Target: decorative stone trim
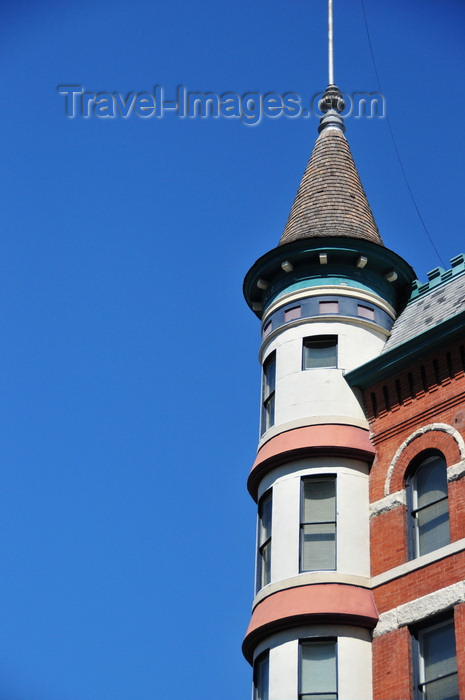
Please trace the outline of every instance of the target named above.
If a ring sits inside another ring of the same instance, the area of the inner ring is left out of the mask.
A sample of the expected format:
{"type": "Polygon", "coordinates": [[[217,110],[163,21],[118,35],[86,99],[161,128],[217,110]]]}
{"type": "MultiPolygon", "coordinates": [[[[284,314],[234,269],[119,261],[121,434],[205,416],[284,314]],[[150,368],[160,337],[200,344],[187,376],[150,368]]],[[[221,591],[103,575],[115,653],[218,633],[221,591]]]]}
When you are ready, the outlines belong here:
{"type": "Polygon", "coordinates": [[[439,423],[433,423],[426,426],[424,426],[413,432],[400,446],[396,452],[387,472],[384,489],[384,495],[388,496],[390,493],[391,480],[397,463],[404,450],[417,438],[431,431],[436,431],[445,432],[453,438],[457,444],[462,462],[465,458],[465,442],[460,433],[450,425],[439,423]]]}
{"type": "Polygon", "coordinates": [[[252,611],[263,600],[269,596],[279,591],[300,586],[316,584],[344,584],[366,588],[370,588],[370,578],[351,574],[341,573],[336,571],[332,572],[311,572],[301,573],[295,576],[284,579],[268,584],[257,593],[252,605],[252,611]]]}
{"type": "Polygon", "coordinates": [[[389,582],[407,575],[412,572],[428,566],[433,563],[457,553],[465,550],[465,538],[461,538],[433,551],[410,560],[371,578],[371,584],[373,588],[383,585],[389,582]]]}
{"type": "Polygon", "coordinates": [[[370,519],[387,512],[399,506],[406,505],[406,494],[405,489],[386,496],[371,504],[370,505],[370,519]]]}
{"type": "Polygon", "coordinates": [[[379,620],[373,632],[373,638],[407,625],[414,623],[432,616],[444,611],[460,603],[465,602],[465,582],[462,581],[438,590],[380,615],[379,620]]]}
{"type": "Polygon", "coordinates": [[[447,468],[447,478],[448,482],[457,481],[465,475],[465,460],[462,461],[447,468]]]}

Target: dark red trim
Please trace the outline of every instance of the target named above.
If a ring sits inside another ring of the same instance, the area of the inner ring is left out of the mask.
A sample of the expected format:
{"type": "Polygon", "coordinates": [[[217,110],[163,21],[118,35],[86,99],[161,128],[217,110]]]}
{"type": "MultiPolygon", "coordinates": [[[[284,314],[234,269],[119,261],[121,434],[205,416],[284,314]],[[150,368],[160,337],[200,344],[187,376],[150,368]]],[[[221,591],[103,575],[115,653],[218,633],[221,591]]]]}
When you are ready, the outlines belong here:
{"type": "Polygon", "coordinates": [[[370,440],[368,430],[349,425],[333,424],[306,426],[283,432],[273,437],[260,448],[248,479],[248,489],[253,498],[257,501],[257,494],[260,481],[269,470],[283,463],[304,457],[321,455],[330,456],[344,456],[363,460],[371,464],[374,458],[375,450],[370,440]]]}
{"type": "Polygon", "coordinates": [[[323,622],[327,624],[343,623],[352,624],[373,630],[378,620],[378,613],[371,590],[347,584],[327,583],[329,584],[313,584],[281,590],[265,598],[255,608],[242,647],[245,658],[251,663],[256,646],[267,636],[292,627],[323,622]]]}

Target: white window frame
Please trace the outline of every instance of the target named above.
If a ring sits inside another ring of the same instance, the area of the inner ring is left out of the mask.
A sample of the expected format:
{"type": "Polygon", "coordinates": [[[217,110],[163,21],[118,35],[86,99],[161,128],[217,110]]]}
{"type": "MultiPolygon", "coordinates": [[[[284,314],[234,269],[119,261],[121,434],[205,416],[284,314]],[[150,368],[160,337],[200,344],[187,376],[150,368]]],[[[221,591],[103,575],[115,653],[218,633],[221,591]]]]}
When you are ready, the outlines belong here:
{"type": "Polygon", "coordinates": [[[446,461],[443,454],[436,450],[429,450],[422,453],[415,458],[407,484],[407,496],[409,512],[410,528],[409,546],[411,559],[427,554],[437,549],[450,543],[450,526],[448,496],[447,467],[446,461]],[[448,539],[441,544],[430,548],[422,546],[420,539],[420,531],[418,518],[418,514],[435,505],[445,501],[447,508],[448,539]],[[446,496],[439,498],[424,506],[419,507],[418,502],[418,481],[423,468],[433,459],[439,458],[443,461],[444,473],[446,488],[446,496]]]}
{"type": "Polygon", "coordinates": [[[338,696],[338,649],[337,638],[331,637],[321,637],[309,639],[299,639],[299,700],[337,700],[338,696]],[[304,688],[303,683],[304,674],[303,671],[303,648],[312,646],[316,647],[319,645],[328,645],[330,643],[334,649],[334,662],[335,688],[330,690],[328,687],[325,692],[320,689],[304,688]]]}
{"type": "Polygon", "coordinates": [[[263,364],[262,379],[262,398],[260,430],[260,434],[262,435],[275,424],[275,406],[276,372],[276,353],[274,350],[265,360],[263,364]],[[271,367],[271,382],[268,372],[271,367]]]}
{"type": "Polygon", "coordinates": [[[257,592],[271,581],[272,525],[272,510],[273,506],[272,493],[272,489],[270,489],[260,498],[258,506],[257,539],[257,554],[256,577],[256,590],[257,592]],[[266,528],[263,527],[263,518],[265,506],[269,506],[269,533],[266,532],[266,528]]]}
{"type": "Polygon", "coordinates": [[[263,652],[255,659],[253,671],[253,700],[269,700],[269,649],[263,652]],[[264,674],[266,678],[265,688],[261,682],[264,674]]]}
{"type": "Polygon", "coordinates": [[[299,572],[316,571],[335,571],[337,568],[337,478],[335,474],[324,474],[320,475],[302,477],[301,482],[300,524],[299,562],[299,572]],[[334,566],[329,568],[324,569],[315,567],[304,568],[304,546],[305,526],[319,524],[325,524],[330,525],[334,524],[334,566]],[[327,520],[304,520],[305,506],[305,484],[310,483],[320,483],[322,482],[332,482],[334,485],[334,517],[327,520]]]}
{"type": "Polygon", "coordinates": [[[308,336],[303,339],[302,356],[302,369],[305,370],[330,369],[336,369],[338,366],[338,336],[333,334],[331,335],[324,335],[308,336]],[[334,348],[334,360],[333,358],[325,364],[320,364],[317,362],[312,365],[311,358],[311,350],[313,349],[317,350],[319,345],[322,348],[326,347],[330,348],[334,348]]]}

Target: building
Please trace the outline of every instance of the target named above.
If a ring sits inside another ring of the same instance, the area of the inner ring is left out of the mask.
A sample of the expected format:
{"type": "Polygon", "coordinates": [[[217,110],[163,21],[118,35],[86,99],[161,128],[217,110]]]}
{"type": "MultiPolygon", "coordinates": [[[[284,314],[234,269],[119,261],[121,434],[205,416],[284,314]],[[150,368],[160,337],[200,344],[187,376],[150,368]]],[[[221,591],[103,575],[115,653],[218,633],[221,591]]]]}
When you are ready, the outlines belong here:
{"type": "Polygon", "coordinates": [[[451,270],[436,269],[428,274],[428,282],[421,285],[409,264],[383,244],[344,134],[342,98],[336,86],[330,84],[323,99],[319,135],[278,246],[261,257],[244,277],[245,300],[262,322],[261,362],[263,369],[260,442],[247,485],[258,506],[256,593],[242,651],[253,667],[253,700],[388,700],[412,698],[449,699],[465,697],[465,329],[465,256],[453,258],[451,270]]]}

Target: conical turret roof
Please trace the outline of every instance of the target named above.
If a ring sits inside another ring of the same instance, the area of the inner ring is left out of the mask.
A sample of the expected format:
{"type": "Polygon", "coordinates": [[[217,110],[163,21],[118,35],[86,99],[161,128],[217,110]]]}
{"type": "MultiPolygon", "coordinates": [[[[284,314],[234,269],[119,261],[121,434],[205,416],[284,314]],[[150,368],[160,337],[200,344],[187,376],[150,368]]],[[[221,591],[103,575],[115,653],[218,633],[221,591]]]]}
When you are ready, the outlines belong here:
{"type": "MultiPolygon", "coordinates": [[[[279,245],[308,238],[325,237],[346,237],[363,239],[384,246],[381,238],[359,176],[347,141],[338,123],[334,124],[321,125],[321,131],[304,174],[282,236],[279,245]]],[[[342,123],[343,119],[336,117],[342,123]]]]}

